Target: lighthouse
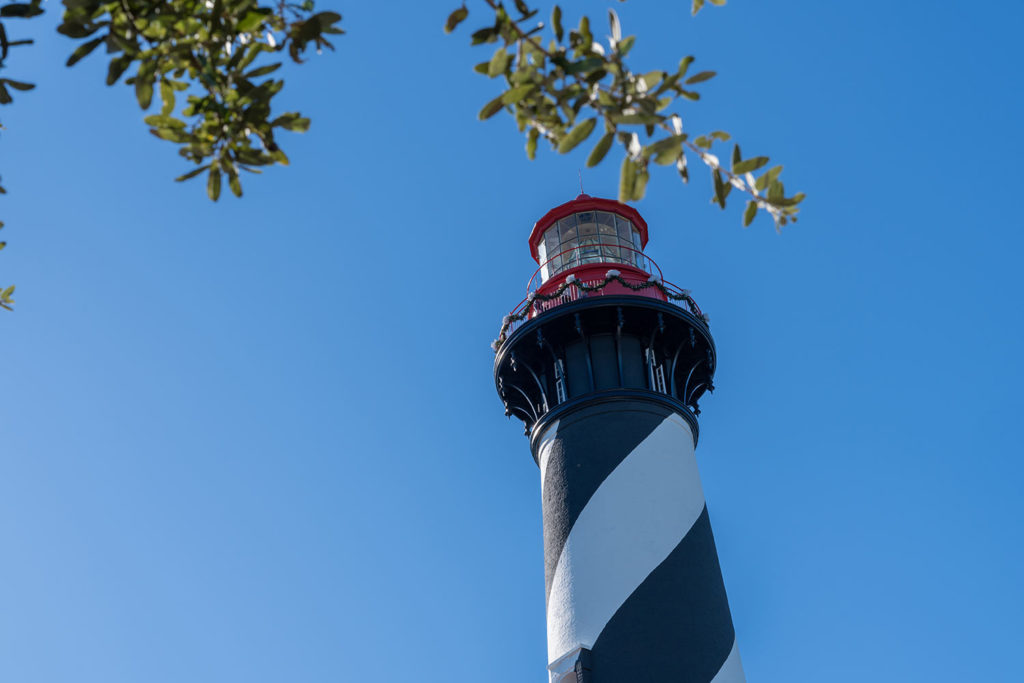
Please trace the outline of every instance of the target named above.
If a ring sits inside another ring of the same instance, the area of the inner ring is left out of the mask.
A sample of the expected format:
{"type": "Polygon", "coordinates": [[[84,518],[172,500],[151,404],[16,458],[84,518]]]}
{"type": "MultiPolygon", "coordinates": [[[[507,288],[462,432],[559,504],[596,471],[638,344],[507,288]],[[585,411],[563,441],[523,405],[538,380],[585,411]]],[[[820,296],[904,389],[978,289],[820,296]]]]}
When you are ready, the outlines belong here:
{"type": "Polygon", "coordinates": [[[504,318],[495,347],[494,379],[507,415],[522,420],[540,476],[543,512],[548,668],[551,683],[744,683],[745,679],[695,457],[700,398],[712,388],[717,356],[706,318],[688,291],[669,283],[645,251],[649,227],[636,210],[619,202],[582,195],[546,213],[534,226],[528,244],[538,265],[523,301],[504,318]]]}

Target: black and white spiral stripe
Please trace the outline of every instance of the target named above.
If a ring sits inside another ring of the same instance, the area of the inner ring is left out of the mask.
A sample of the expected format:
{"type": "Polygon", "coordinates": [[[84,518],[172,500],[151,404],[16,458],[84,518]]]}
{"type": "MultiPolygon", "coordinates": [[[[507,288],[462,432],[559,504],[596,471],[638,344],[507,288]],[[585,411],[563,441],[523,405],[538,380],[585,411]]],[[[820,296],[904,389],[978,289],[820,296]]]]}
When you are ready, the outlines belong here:
{"type": "Polygon", "coordinates": [[[595,680],[603,682],[666,681],[685,683],[741,683],[745,682],[694,453],[694,438],[688,422],[670,408],[654,401],[632,400],[586,406],[548,426],[535,444],[541,472],[545,547],[549,664],[582,647],[589,649],[595,680]]]}

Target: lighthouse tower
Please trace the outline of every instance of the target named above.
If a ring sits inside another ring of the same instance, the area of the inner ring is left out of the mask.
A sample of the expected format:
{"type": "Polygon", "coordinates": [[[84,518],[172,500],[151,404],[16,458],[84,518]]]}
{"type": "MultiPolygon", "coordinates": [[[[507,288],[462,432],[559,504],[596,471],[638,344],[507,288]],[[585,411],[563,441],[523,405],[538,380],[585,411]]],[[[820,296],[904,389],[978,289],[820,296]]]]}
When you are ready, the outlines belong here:
{"type": "Polygon", "coordinates": [[[655,263],[644,254],[649,228],[636,210],[619,202],[582,195],[550,211],[537,222],[530,237],[531,253],[540,266],[529,284],[527,297],[504,320],[495,347],[494,377],[507,414],[522,419],[540,475],[543,508],[548,654],[550,683],[741,683],[745,680],[695,458],[700,397],[711,389],[716,362],[715,349],[706,318],[689,294],[666,281],[655,263]]]}

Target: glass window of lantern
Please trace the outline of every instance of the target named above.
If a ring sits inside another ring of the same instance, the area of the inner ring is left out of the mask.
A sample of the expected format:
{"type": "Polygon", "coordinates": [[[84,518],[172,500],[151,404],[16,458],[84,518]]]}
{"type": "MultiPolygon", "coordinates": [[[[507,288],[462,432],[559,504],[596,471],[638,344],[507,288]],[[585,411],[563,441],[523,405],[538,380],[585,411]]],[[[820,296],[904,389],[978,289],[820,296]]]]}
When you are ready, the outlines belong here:
{"type": "Polygon", "coordinates": [[[577,237],[576,220],[576,215],[572,215],[560,220],[558,224],[560,241],[563,245],[568,242],[575,241],[577,237]]]}
{"type": "MultiPolygon", "coordinates": [[[[631,222],[619,216],[615,216],[619,243],[625,247],[632,247],[632,236],[633,230],[631,222]]],[[[621,250],[622,262],[635,265],[637,254],[628,249],[621,250]]]]}
{"type": "Polygon", "coordinates": [[[579,226],[579,233],[580,237],[597,235],[596,212],[590,212],[584,212],[576,214],[577,221],[579,226]]]}
{"type": "Polygon", "coordinates": [[[607,212],[598,212],[597,217],[598,233],[601,245],[601,252],[603,260],[609,260],[620,261],[620,251],[618,248],[618,241],[615,223],[615,215],[607,212]]]}
{"type": "Polygon", "coordinates": [[[616,220],[618,235],[627,244],[631,242],[632,226],[630,221],[620,216],[615,215],[616,220]]]}
{"type": "Polygon", "coordinates": [[[544,234],[542,244],[538,245],[538,254],[541,258],[543,279],[548,279],[556,274],[584,264],[606,262],[621,263],[643,267],[645,260],[640,249],[640,235],[630,221],[611,212],[597,211],[583,211],[563,218],[549,228],[544,234]]]}
{"type": "Polygon", "coordinates": [[[577,220],[575,214],[560,220],[558,225],[560,241],[560,251],[562,251],[561,261],[559,270],[564,270],[579,265],[579,256],[577,232],[577,220]]]}
{"type": "Polygon", "coordinates": [[[635,263],[638,267],[646,268],[646,260],[642,253],[640,233],[633,229],[632,234],[632,240],[634,249],[635,263]]]}
{"type": "Polygon", "coordinates": [[[599,246],[598,228],[596,221],[596,212],[582,212],[577,214],[579,241],[581,252],[581,263],[592,263],[601,261],[601,256],[599,246]]]}
{"type": "Polygon", "coordinates": [[[558,234],[558,226],[556,225],[548,229],[544,234],[544,239],[549,255],[553,256],[557,255],[560,250],[560,242],[558,234]]]}
{"type": "MultiPolygon", "coordinates": [[[[558,235],[558,228],[557,224],[547,230],[544,234],[544,238],[543,242],[549,263],[545,264],[542,273],[542,277],[546,279],[559,270],[563,259],[559,255],[563,248],[560,243],[558,235]]],[[[540,260],[544,264],[545,258],[540,260]]]]}

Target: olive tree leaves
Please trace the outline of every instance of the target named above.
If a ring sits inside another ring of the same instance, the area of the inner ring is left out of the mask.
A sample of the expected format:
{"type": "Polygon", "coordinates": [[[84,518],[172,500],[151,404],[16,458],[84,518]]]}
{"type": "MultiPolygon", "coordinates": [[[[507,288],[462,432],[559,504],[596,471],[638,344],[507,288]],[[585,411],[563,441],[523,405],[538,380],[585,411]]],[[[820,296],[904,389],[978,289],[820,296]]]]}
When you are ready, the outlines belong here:
{"type": "MultiPolygon", "coordinates": [[[[701,9],[705,6],[705,0],[692,0],[692,13],[695,17],[701,9]]],[[[726,4],[726,0],[710,0],[711,4],[718,6],[723,6],[726,4]]]]}
{"type": "MultiPolygon", "coordinates": [[[[260,167],[289,161],[274,139],[277,129],[304,132],[311,122],[296,111],[274,116],[271,111],[272,98],[282,89],[285,81],[270,77],[283,63],[273,59],[284,51],[295,63],[301,63],[308,49],[334,49],[327,36],[342,34],[339,14],[329,11],[315,12],[313,0],[304,0],[299,4],[281,0],[263,6],[258,0],[63,0],[64,12],[59,32],[79,42],[66,61],[69,68],[101,47],[110,56],[106,81],[111,86],[128,73],[123,82],[133,87],[140,107],[147,111],[158,99],[160,112],[144,117],[152,135],[179,145],[179,154],[195,166],[176,180],[182,181],[207,173],[207,193],[214,202],[219,198],[223,177],[234,195],[243,195],[239,171],[259,173],[260,167]]],[[[10,40],[4,23],[11,18],[30,18],[43,13],[40,0],[29,0],[0,4],[0,68],[4,67],[11,47],[32,44],[32,40],[10,40]]],[[[31,90],[35,85],[0,77],[0,106],[13,102],[12,91],[31,90]]],[[[14,286],[0,287],[0,308],[11,309],[14,286]]]]}
{"type": "Polygon", "coordinates": [[[304,132],[311,122],[296,111],[273,117],[271,110],[272,99],[282,88],[285,81],[270,77],[283,63],[273,59],[284,51],[292,61],[300,63],[308,49],[334,49],[327,36],[344,33],[338,26],[342,16],[334,12],[315,12],[313,0],[297,4],[281,1],[264,6],[256,0],[63,0],[65,10],[59,32],[81,42],[66,61],[70,67],[102,45],[110,56],[106,81],[111,86],[131,70],[124,82],[133,87],[140,107],[146,111],[158,99],[160,112],[144,117],[152,135],[179,145],[179,154],[196,167],[175,179],[181,181],[207,173],[207,193],[214,202],[220,197],[222,177],[234,195],[243,195],[239,172],[259,173],[262,166],[289,161],[274,139],[277,129],[304,132]]]}
{"type": "MultiPolygon", "coordinates": [[[[4,68],[11,48],[19,46],[29,45],[33,43],[33,39],[22,39],[12,40],[8,35],[5,24],[7,19],[27,19],[44,14],[41,5],[42,0],[30,0],[30,2],[8,2],[0,7],[0,69],[4,68]]],[[[0,78],[0,104],[10,104],[13,100],[12,90],[19,91],[27,91],[35,88],[34,84],[19,81],[8,78],[0,78]]]]}
{"type": "MultiPolygon", "coordinates": [[[[615,12],[609,9],[607,47],[596,40],[589,16],[582,16],[575,28],[566,28],[561,7],[553,5],[548,25],[536,18],[540,11],[527,5],[526,0],[514,0],[510,9],[498,0],[482,0],[494,20],[471,33],[472,45],[498,44],[491,58],[474,66],[475,71],[489,78],[504,78],[504,91],[481,108],[478,118],[487,119],[506,109],[526,136],[526,156],[535,158],[538,141],[543,137],[558,153],[567,153],[586,143],[600,127],[601,132],[586,161],[589,167],[601,163],[616,142],[625,150],[620,171],[619,201],[635,201],[644,197],[651,165],[673,166],[683,182],[689,182],[689,156],[702,162],[710,171],[713,190],[712,202],[724,209],[728,196],[735,189],[748,196],[742,224],[749,225],[760,210],[770,215],[777,229],[796,219],[803,193],[787,196],[779,176],[782,166],[762,170],[769,162],[768,156],[743,157],[739,145],[733,145],[730,164],[723,164],[712,148],[731,139],[723,130],[695,136],[683,131],[683,119],[673,108],[682,101],[699,101],[698,86],[714,77],[716,72],[693,70],[694,57],[684,57],[675,69],[635,73],[626,65],[626,58],[636,42],[636,36],[623,36],[620,20],[615,12]]],[[[444,31],[451,32],[470,15],[465,4],[449,15],[444,31]]],[[[693,0],[692,11],[696,15],[705,5],[704,0],[693,0]]],[[[726,0],[708,0],[713,5],[723,6],[726,0]]]]}

